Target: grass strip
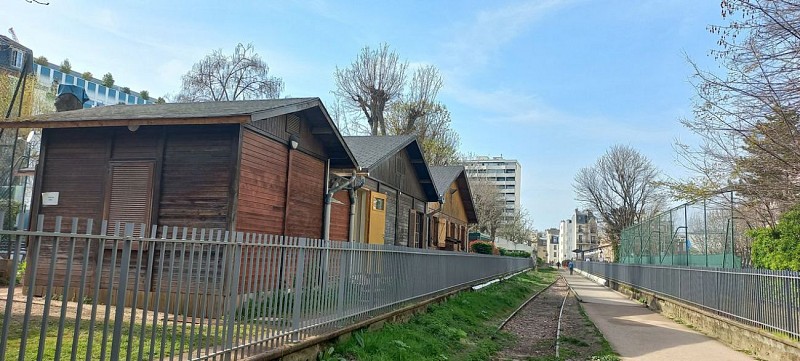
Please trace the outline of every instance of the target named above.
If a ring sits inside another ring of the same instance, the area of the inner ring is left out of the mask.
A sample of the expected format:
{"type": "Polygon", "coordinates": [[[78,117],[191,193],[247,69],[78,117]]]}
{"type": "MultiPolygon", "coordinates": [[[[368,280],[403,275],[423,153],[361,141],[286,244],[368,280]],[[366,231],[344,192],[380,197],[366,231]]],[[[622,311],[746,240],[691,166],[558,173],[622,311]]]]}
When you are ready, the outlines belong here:
{"type": "Polygon", "coordinates": [[[334,346],[319,356],[319,360],[384,360],[388,361],[419,360],[487,360],[501,348],[503,344],[511,339],[510,335],[495,331],[496,326],[519,305],[536,292],[546,287],[559,276],[555,270],[542,270],[538,272],[530,271],[474,292],[463,292],[442,303],[430,306],[426,313],[414,316],[408,323],[388,323],[382,329],[370,332],[358,331],[348,340],[334,346]]]}

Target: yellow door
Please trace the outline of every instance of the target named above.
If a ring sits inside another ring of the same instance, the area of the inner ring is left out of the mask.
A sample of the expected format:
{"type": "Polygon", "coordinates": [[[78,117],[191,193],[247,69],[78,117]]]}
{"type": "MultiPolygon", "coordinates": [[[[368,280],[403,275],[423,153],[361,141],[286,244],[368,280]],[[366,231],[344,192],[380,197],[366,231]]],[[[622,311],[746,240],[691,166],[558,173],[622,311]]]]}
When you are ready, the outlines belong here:
{"type": "Polygon", "coordinates": [[[368,221],[368,244],[384,244],[385,233],[386,203],[386,195],[381,193],[374,192],[370,192],[369,220],[368,221]]]}

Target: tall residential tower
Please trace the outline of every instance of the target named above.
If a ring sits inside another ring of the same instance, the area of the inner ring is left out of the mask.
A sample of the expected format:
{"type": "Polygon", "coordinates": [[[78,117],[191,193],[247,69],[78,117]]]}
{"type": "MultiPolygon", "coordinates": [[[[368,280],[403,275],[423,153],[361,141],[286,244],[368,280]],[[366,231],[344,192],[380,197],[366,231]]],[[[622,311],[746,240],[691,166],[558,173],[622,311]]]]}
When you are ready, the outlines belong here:
{"type": "Polygon", "coordinates": [[[521,172],[521,167],[518,161],[511,159],[505,159],[501,156],[499,157],[479,156],[474,159],[468,160],[464,163],[470,178],[484,179],[497,187],[499,192],[504,195],[505,205],[503,216],[503,221],[509,221],[513,218],[515,214],[521,210],[520,198],[521,172]]]}

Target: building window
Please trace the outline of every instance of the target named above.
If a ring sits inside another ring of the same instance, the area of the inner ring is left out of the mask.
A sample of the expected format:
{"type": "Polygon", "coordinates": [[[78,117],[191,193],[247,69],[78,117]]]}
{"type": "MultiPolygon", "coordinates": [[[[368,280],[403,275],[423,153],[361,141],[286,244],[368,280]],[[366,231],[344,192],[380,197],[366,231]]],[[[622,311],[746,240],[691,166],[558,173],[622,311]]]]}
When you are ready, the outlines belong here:
{"type": "Polygon", "coordinates": [[[555,258],[557,257],[557,253],[555,252],[554,251],[552,257],[555,258]]]}
{"type": "Polygon", "coordinates": [[[515,181],[515,177],[506,177],[505,180],[508,181],[515,181]]]}
{"type": "Polygon", "coordinates": [[[18,68],[22,68],[23,64],[23,52],[17,49],[12,48],[11,53],[10,65],[13,67],[18,68]]]}
{"type": "Polygon", "coordinates": [[[583,237],[582,235],[578,235],[578,242],[581,243],[583,242],[583,237]]]}

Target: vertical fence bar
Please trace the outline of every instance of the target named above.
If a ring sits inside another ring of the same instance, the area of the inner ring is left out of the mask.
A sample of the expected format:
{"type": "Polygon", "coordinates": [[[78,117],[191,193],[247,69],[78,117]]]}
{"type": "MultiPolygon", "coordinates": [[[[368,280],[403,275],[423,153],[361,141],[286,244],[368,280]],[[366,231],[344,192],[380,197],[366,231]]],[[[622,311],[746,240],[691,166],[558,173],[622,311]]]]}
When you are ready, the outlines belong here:
{"type": "MultiPolygon", "coordinates": [[[[69,238],[68,236],[69,247],[67,263],[67,267],[65,275],[65,280],[62,288],[61,301],[61,310],[59,318],[58,334],[56,341],[56,346],[54,360],[60,360],[63,341],[67,307],[67,303],[69,300],[69,287],[71,282],[72,268],[74,261],[75,250],[77,241],[78,227],[78,218],[73,218],[69,238]]],[[[78,341],[73,339],[73,343],[78,341]]]]}
{"type": "Polygon", "coordinates": [[[48,275],[48,280],[45,295],[45,300],[44,309],[42,312],[42,319],[40,329],[40,335],[37,356],[37,360],[41,360],[44,356],[45,345],[47,334],[47,330],[49,322],[49,312],[52,300],[56,266],[58,258],[58,253],[61,229],[62,218],[59,216],[55,218],[55,227],[53,239],[53,243],[50,256],[51,260],[48,275]]]}
{"type": "MultiPolygon", "coordinates": [[[[19,264],[21,245],[21,236],[17,235],[13,236],[9,235],[10,242],[14,242],[14,251],[10,276],[5,309],[3,316],[3,320],[2,331],[0,331],[0,360],[5,360],[6,351],[9,331],[12,315],[16,282],[16,275],[18,270],[19,264]]],[[[0,213],[0,230],[3,229],[2,223],[3,217],[0,213]]]]}
{"type": "MultiPolygon", "coordinates": [[[[150,306],[150,294],[152,290],[153,273],[155,257],[156,245],[153,240],[157,237],[157,225],[153,225],[150,234],[149,239],[145,240],[144,246],[147,250],[148,256],[144,282],[144,303],[142,313],[142,324],[140,328],[138,353],[137,360],[140,361],[144,358],[144,348],[146,335],[148,310],[150,306]]],[[[155,329],[156,318],[154,316],[152,329],[153,327],[155,329]]]]}
{"type": "Polygon", "coordinates": [[[115,315],[111,349],[109,357],[113,360],[120,360],[120,352],[122,333],[122,328],[124,320],[125,302],[125,296],[127,288],[128,276],[130,265],[131,247],[132,243],[133,225],[129,223],[125,225],[123,244],[123,251],[120,269],[119,283],[117,287],[116,310],[115,315]]]}
{"type": "Polygon", "coordinates": [[[244,236],[242,232],[237,232],[230,243],[229,256],[226,260],[228,264],[226,268],[230,270],[228,277],[229,282],[227,284],[229,288],[227,293],[228,299],[228,309],[226,313],[227,317],[225,318],[226,334],[225,350],[228,350],[224,356],[225,361],[230,360],[235,353],[234,346],[234,339],[235,335],[234,328],[236,324],[236,311],[238,302],[237,298],[239,290],[240,260],[242,256],[242,246],[244,236]]]}
{"type": "Polygon", "coordinates": [[[299,331],[301,320],[301,314],[303,303],[303,288],[305,260],[304,259],[305,254],[306,238],[299,238],[297,246],[298,246],[296,255],[297,261],[295,271],[295,279],[294,286],[295,290],[294,295],[294,300],[292,308],[292,341],[299,341],[299,331]]]}

